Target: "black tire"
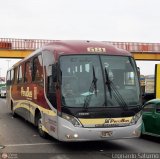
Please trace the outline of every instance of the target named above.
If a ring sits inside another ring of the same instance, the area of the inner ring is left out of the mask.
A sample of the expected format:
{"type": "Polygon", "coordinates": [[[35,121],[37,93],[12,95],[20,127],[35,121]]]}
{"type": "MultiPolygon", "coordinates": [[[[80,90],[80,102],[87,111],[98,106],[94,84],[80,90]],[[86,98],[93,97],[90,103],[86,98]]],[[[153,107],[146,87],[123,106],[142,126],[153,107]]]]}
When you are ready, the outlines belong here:
{"type": "Polygon", "coordinates": [[[141,131],[140,138],[146,138],[144,137],[147,135],[143,134],[144,128],[144,123],[142,123],[141,131]]]}
{"type": "Polygon", "coordinates": [[[13,117],[16,118],[17,116],[18,115],[14,112],[13,107],[13,102],[11,102],[11,112],[13,117]]]}
{"type": "Polygon", "coordinates": [[[46,138],[47,136],[47,134],[44,130],[43,132],[42,125],[42,118],[40,114],[38,114],[37,117],[36,123],[38,130],[39,135],[43,138],[46,138]]]}
{"type": "Polygon", "coordinates": [[[141,131],[139,138],[143,138],[144,136],[142,132],[141,131]]]}

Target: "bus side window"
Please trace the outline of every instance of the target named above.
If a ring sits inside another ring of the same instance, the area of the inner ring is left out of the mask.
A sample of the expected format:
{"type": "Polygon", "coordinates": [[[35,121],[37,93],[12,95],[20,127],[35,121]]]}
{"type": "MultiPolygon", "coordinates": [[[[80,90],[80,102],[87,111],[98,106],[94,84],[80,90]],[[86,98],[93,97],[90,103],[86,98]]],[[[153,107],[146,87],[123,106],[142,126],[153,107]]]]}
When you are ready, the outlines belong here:
{"type": "Polygon", "coordinates": [[[18,83],[22,83],[23,82],[23,78],[22,75],[23,77],[22,72],[22,65],[20,65],[18,69],[18,75],[17,73],[18,77],[17,75],[18,79],[18,83]]]}
{"type": "Polygon", "coordinates": [[[43,73],[42,58],[40,54],[39,56],[34,58],[33,61],[33,81],[40,82],[44,81],[43,80],[43,73]]]}
{"type": "Polygon", "coordinates": [[[14,70],[14,74],[13,81],[14,84],[17,84],[17,78],[18,70],[17,66],[14,70]]]}
{"type": "Polygon", "coordinates": [[[26,83],[30,83],[32,79],[31,76],[31,70],[30,65],[30,61],[27,61],[25,64],[25,73],[24,80],[26,83]]]}
{"type": "Polygon", "coordinates": [[[10,77],[11,81],[11,84],[13,84],[14,80],[14,70],[12,68],[11,73],[11,79],[10,77]]]}

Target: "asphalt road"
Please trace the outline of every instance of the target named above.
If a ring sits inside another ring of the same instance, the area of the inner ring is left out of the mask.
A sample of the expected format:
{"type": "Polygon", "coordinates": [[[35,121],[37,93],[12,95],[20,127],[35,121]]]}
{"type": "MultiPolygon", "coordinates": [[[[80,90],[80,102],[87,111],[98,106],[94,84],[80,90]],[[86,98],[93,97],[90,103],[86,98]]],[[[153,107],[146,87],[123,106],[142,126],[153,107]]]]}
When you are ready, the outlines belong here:
{"type": "Polygon", "coordinates": [[[155,155],[151,158],[160,158],[160,154],[152,154],[155,153],[160,153],[160,138],[146,136],[145,138],[141,138],[120,140],[113,140],[101,142],[90,142],[70,143],[66,143],[60,142],[56,140],[49,136],[48,139],[44,139],[39,136],[35,127],[31,124],[27,122],[23,119],[19,117],[17,118],[13,118],[8,108],[5,104],[5,99],[0,99],[0,159],[5,157],[5,155],[8,155],[8,158],[15,159],[22,159],[20,158],[27,159],[34,158],[39,159],[43,158],[56,159],[96,159],[119,158],[148,158],[148,155],[155,155]]]}

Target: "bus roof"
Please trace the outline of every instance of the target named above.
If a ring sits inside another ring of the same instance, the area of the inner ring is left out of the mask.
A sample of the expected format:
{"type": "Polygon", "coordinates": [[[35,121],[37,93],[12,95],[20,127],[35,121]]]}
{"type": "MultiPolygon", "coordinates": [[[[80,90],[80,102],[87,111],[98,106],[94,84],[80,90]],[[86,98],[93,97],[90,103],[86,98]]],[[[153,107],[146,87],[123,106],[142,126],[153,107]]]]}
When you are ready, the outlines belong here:
{"type": "Polygon", "coordinates": [[[57,55],[54,57],[57,57],[63,54],[63,55],[72,54],[95,54],[99,53],[100,54],[114,55],[129,56],[133,56],[129,52],[115,47],[115,46],[112,45],[107,43],[107,42],[92,41],[68,40],[65,40],[61,41],[55,41],[44,46],[43,49],[45,49],[49,48],[51,50],[56,50],[57,55]],[[103,50],[105,47],[105,51],[103,50]]]}

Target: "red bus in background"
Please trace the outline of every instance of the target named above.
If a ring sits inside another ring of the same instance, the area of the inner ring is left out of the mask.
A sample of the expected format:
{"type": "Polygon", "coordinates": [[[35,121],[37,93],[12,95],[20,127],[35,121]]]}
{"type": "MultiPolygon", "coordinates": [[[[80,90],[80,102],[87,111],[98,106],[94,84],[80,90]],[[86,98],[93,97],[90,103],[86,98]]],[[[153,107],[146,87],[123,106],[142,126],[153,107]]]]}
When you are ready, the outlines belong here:
{"type": "Polygon", "coordinates": [[[37,126],[40,136],[44,137],[48,134],[57,139],[63,141],[80,141],[103,140],[122,138],[128,138],[137,137],[140,135],[141,125],[141,96],[139,78],[135,61],[129,52],[117,48],[103,42],[89,41],[55,41],[37,50],[30,55],[19,62],[7,71],[7,104],[10,108],[13,115],[18,114],[30,122],[37,126]]]}

